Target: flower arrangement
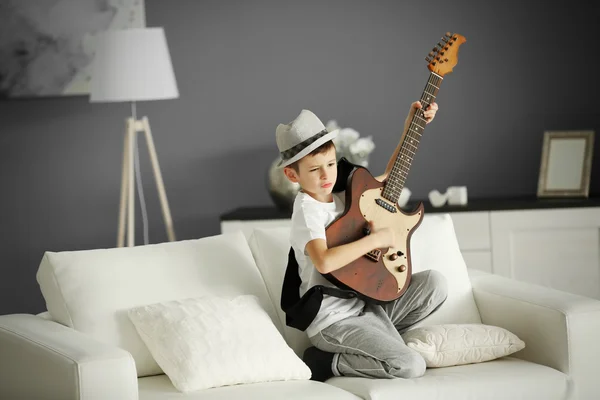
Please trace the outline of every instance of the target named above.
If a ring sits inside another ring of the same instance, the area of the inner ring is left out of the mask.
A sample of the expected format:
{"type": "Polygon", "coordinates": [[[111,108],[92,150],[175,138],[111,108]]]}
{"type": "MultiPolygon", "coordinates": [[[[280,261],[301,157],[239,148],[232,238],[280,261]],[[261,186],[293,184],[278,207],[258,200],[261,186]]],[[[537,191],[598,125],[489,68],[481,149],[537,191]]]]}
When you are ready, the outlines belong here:
{"type": "Polygon", "coordinates": [[[360,137],[360,134],[354,129],[348,127],[344,128],[340,128],[336,120],[331,120],[326,123],[326,128],[330,131],[336,129],[340,129],[337,137],[333,139],[336,149],[338,160],[344,156],[349,162],[368,168],[369,156],[375,148],[375,145],[372,139],[372,136],[364,137],[360,137]]]}

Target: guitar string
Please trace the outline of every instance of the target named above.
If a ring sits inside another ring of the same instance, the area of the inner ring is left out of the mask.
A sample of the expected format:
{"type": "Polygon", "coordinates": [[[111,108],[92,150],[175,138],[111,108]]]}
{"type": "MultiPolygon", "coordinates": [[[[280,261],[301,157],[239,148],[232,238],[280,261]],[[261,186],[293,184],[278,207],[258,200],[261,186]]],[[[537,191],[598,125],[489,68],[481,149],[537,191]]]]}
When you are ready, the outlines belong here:
{"type": "Polygon", "coordinates": [[[435,101],[440,84],[443,78],[436,74],[431,73],[420,100],[423,107],[421,109],[417,109],[409,125],[407,133],[390,174],[390,178],[382,194],[383,197],[395,203],[397,202],[405,182],[419,142],[426,125],[426,121],[423,117],[423,110],[435,101]],[[419,121],[425,122],[423,127],[419,121]],[[408,145],[414,149],[414,150],[409,149],[408,145]],[[412,156],[408,153],[412,153],[412,156]]]}

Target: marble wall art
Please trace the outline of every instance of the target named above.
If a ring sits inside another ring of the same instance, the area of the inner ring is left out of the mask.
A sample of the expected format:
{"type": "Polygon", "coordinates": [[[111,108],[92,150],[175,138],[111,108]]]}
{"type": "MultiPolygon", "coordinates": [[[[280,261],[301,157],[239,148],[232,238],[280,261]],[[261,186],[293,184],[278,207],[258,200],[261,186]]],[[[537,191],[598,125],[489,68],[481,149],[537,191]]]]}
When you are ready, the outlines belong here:
{"type": "Polygon", "coordinates": [[[94,56],[94,36],[106,30],[112,29],[145,28],[144,0],[0,0],[0,98],[20,98],[52,96],[87,95],[89,91],[89,84],[92,61],[94,56]]]}

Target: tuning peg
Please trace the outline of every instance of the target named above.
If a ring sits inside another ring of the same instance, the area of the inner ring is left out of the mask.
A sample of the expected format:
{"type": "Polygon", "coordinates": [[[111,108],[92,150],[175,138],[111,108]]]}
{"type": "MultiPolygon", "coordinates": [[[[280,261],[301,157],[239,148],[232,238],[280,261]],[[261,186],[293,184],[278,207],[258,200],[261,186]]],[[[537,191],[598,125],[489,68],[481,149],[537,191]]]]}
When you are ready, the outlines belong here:
{"type": "Polygon", "coordinates": [[[429,57],[433,57],[434,56],[434,52],[432,51],[433,52],[429,52],[428,55],[429,57]]]}
{"type": "Polygon", "coordinates": [[[444,46],[445,45],[440,42],[439,41],[437,45],[440,49],[444,47],[444,46]]]}
{"type": "Polygon", "coordinates": [[[441,40],[445,43],[449,42],[447,41],[449,40],[445,37],[442,37],[441,40]]]}
{"type": "Polygon", "coordinates": [[[446,32],[445,35],[446,37],[450,38],[452,36],[451,32],[446,32]]]}
{"type": "Polygon", "coordinates": [[[428,57],[425,57],[425,59],[429,64],[431,61],[432,60],[428,57]]]}
{"type": "Polygon", "coordinates": [[[432,50],[433,52],[437,52],[438,50],[437,46],[436,48],[435,46],[432,50]]]}

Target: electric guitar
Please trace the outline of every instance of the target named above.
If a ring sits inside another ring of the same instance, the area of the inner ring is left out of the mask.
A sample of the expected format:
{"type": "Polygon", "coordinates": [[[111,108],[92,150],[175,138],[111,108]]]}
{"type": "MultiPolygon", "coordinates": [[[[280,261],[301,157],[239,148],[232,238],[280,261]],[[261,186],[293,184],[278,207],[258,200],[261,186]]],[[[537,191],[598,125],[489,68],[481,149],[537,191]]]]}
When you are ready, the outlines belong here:
{"type": "Polygon", "coordinates": [[[365,167],[355,167],[349,176],[346,187],[345,212],[326,228],[327,244],[330,248],[355,241],[370,233],[367,221],[374,221],[379,227],[391,227],[395,232],[397,247],[376,249],[339,269],[323,276],[338,287],[355,291],[363,300],[383,304],[399,298],[407,289],[411,279],[411,265],[410,238],[422,221],[424,214],[424,207],[421,201],[412,212],[404,212],[397,203],[426,124],[423,111],[435,101],[443,77],[450,72],[457,63],[457,55],[459,48],[466,40],[462,35],[446,33],[441,42],[436,45],[426,58],[430,75],[420,100],[423,107],[416,110],[408,129],[401,141],[401,146],[391,171],[384,182],[377,181],[365,167]]]}

